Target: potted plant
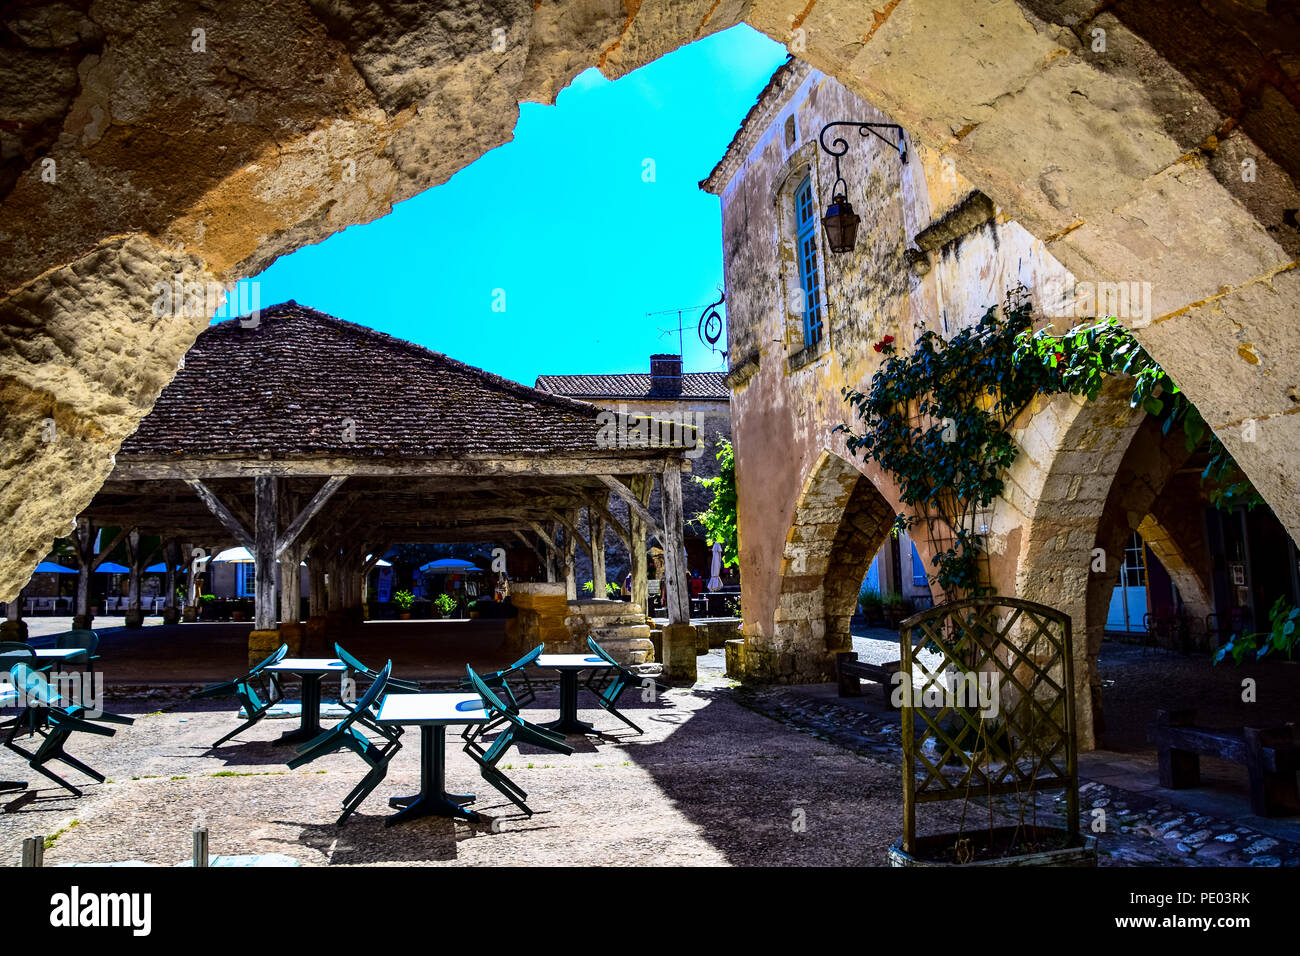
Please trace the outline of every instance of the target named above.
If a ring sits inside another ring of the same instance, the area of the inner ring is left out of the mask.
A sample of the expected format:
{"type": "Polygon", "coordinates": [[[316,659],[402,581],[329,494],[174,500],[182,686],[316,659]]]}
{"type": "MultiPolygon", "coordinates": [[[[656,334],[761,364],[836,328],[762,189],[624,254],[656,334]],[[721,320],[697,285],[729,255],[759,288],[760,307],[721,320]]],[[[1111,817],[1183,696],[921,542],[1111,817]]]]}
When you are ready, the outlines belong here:
{"type": "Polygon", "coordinates": [[[878,626],[884,623],[883,610],[883,600],[880,593],[877,589],[864,585],[859,594],[859,606],[867,624],[871,626],[878,626]]]}
{"type": "Polygon", "coordinates": [[[399,608],[399,619],[408,620],[411,618],[411,608],[414,602],[414,596],[412,592],[408,590],[399,590],[393,596],[393,603],[399,608]]]}
{"type": "Polygon", "coordinates": [[[911,602],[902,595],[892,593],[884,597],[882,611],[885,625],[892,628],[898,626],[900,622],[911,614],[911,602]]]}
{"type": "Polygon", "coordinates": [[[443,593],[436,598],[433,603],[433,607],[434,615],[439,618],[449,618],[456,609],[457,605],[456,599],[449,594],[443,593]]]}

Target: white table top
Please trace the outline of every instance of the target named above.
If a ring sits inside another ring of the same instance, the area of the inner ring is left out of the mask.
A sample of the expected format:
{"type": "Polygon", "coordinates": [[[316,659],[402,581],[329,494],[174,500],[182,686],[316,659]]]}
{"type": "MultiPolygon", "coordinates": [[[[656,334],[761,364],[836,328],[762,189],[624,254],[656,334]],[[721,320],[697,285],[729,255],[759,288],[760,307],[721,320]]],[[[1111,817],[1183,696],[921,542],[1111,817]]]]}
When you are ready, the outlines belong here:
{"type": "Polygon", "coordinates": [[[383,698],[376,718],[376,722],[406,725],[444,725],[482,723],[488,721],[488,714],[479,695],[475,693],[391,693],[383,698]]]}
{"type": "Polygon", "coordinates": [[[541,654],[536,661],[536,665],[540,667],[560,670],[571,669],[576,670],[609,667],[608,663],[596,655],[592,654],[541,654]]]}
{"type": "Polygon", "coordinates": [[[72,656],[81,655],[88,653],[86,649],[80,648],[39,648],[34,651],[36,658],[64,659],[72,656]]]}
{"type": "Polygon", "coordinates": [[[342,660],[335,658],[286,658],[278,663],[268,666],[265,670],[290,672],[300,674],[321,674],[344,671],[347,667],[342,660]]]}

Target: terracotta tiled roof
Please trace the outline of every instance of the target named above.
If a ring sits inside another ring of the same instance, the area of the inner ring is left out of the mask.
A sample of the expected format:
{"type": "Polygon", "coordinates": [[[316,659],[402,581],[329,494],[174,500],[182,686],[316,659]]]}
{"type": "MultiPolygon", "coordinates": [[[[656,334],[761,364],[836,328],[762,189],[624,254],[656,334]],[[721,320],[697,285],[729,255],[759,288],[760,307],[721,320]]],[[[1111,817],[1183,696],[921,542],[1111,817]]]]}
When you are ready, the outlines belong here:
{"type": "Polygon", "coordinates": [[[124,442],[118,455],[274,456],[322,453],[346,457],[437,457],[498,454],[511,457],[595,451],[599,410],[592,405],[519,384],[419,346],[290,302],[262,310],[256,327],[245,328],[237,318],[204,329],[174,378],[134,434],[124,442]],[[355,441],[345,441],[348,419],[355,423],[355,441]]]}
{"type": "Polygon", "coordinates": [[[587,374],[565,375],[542,375],[537,377],[535,387],[550,393],[578,398],[636,398],[648,400],[670,400],[678,397],[729,400],[731,394],[723,382],[726,372],[686,372],[682,374],[682,390],[679,396],[675,394],[652,393],[650,373],[587,374]]]}

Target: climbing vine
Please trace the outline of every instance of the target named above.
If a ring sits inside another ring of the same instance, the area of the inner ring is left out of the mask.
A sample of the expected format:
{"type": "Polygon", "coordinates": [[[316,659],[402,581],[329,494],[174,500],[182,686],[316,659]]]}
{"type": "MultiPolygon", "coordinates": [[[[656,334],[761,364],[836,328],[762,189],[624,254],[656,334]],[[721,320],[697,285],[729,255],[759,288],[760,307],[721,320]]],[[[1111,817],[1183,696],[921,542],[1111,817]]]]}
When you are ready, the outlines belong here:
{"type": "Polygon", "coordinates": [[[721,542],[723,546],[722,560],[725,567],[734,567],[738,561],[738,526],[734,455],[731,443],[723,438],[718,438],[716,458],[719,462],[719,473],[716,477],[702,478],[695,475],[694,480],[711,493],[712,498],[706,510],[698,515],[706,530],[708,540],[710,544],[721,542]]]}
{"type": "MultiPolygon", "coordinates": [[[[1001,308],[992,305],[978,321],[946,340],[932,329],[921,333],[911,354],[900,353],[890,335],[874,345],[885,358],[866,392],[844,388],[845,399],[863,426],[861,432],[841,424],[849,451],[877,461],[897,482],[901,500],[913,513],[896,516],[895,533],[922,523],[929,533],[934,552],[932,581],[950,597],[989,593],[983,561],[989,509],[1005,489],[1004,476],[1020,453],[1009,427],[1036,397],[1070,393],[1096,400],[1109,374],[1133,376],[1131,404],[1161,418],[1164,433],[1181,426],[1190,452],[1208,435],[1205,423],[1174,382],[1114,317],[1087,323],[1055,335],[1050,327],[1034,330],[1030,300],[1023,289],[1015,289],[1001,308]]],[[[1261,500],[1217,437],[1209,434],[1209,463],[1204,473],[1212,500],[1218,507],[1253,506],[1261,500]]]]}

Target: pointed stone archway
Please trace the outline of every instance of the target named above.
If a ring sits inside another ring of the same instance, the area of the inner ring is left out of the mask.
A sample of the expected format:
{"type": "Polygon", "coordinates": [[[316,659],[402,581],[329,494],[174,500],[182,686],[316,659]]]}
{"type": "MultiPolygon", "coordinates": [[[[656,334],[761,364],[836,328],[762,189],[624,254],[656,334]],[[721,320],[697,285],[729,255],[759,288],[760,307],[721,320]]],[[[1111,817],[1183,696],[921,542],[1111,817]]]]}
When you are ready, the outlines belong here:
{"type": "Polygon", "coordinates": [[[781,587],[770,623],[748,619],[743,649],[733,644],[728,657],[728,674],[754,680],[778,682],[814,682],[834,680],[836,652],[852,650],[849,626],[866,569],[888,535],[894,519],[894,509],[869,478],[838,454],[824,449],[805,480],[788,530],[781,560],[781,587]]]}

